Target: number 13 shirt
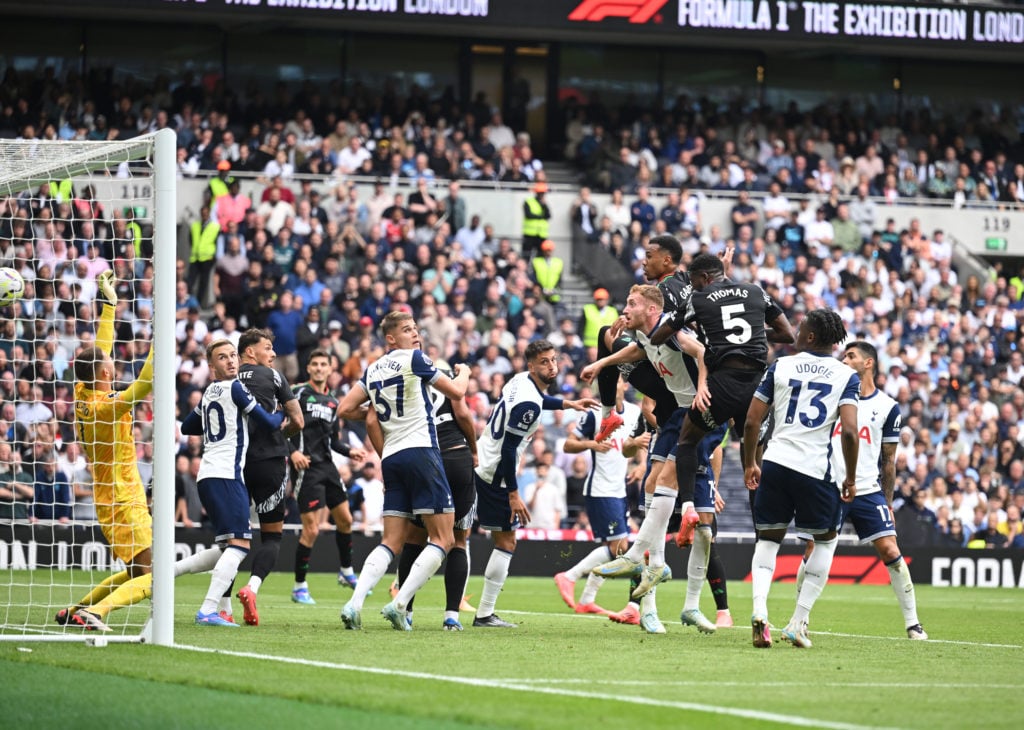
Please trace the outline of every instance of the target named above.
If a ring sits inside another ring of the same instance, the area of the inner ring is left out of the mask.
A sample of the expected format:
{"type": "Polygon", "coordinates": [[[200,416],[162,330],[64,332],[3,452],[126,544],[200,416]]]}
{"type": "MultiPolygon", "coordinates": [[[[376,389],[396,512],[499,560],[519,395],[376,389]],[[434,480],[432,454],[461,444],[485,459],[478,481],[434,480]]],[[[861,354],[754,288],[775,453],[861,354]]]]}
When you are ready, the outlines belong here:
{"type": "Polygon", "coordinates": [[[832,429],[838,418],[840,405],[857,405],[860,381],[854,370],[831,356],[802,352],[795,355],[780,358],[768,369],[755,393],[755,397],[769,404],[773,411],[775,428],[762,459],[815,478],[834,481],[830,463],[832,429]]]}

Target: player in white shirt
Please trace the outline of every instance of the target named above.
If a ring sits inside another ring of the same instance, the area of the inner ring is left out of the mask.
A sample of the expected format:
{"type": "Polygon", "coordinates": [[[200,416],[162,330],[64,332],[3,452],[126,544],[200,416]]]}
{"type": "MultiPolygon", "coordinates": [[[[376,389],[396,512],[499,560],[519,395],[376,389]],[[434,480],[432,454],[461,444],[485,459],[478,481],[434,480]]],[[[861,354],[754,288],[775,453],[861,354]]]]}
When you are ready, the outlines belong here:
{"type": "Polygon", "coordinates": [[[264,427],[272,431],[280,428],[285,415],[266,413],[245,386],[236,379],[239,364],[237,352],[231,342],[225,339],[215,341],[208,346],[207,355],[214,381],[206,388],[199,406],[185,418],[180,428],[183,434],[203,436],[204,449],[198,476],[198,488],[200,499],[215,528],[217,546],[175,563],[175,576],[212,570],[209,590],[195,619],[196,624],[236,627],[235,623],[218,613],[218,603],[236,576],[239,565],[248,553],[251,538],[249,496],[243,481],[243,474],[248,444],[248,416],[256,417],[264,427]]]}
{"type": "Polygon", "coordinates": [[[406,524],[419,517],[428,532],[428,543],[414,563],[398,594],[380,611],[396,630],[412,630],[406,618],[406,606],[415,594],[438,569],[453,545],[454,507],[438,444],[430,386],[456,401],[463,398],[470,375],[468,366],[456,365],[454,380],[442,373],[422,351],[419,331],[412,316],[403,312],[389,312],[380,325],[388,348],[387,353],[368,367],[359,381],[343,399],[338,408],[339,417],[348,419],[361,417],[361,406],[369,400],[371,408],[367,416],[367,428],[372,442],[381,455],[382,478],[385,485],[382,541],[366,559],[352,597],[341,610],[341,617],[346,629],[361,629],[361,608],[367,595],[387,571],[395,555],[400,552],[405,540],[406,524]]]}
{"type": "Polygon", "coordinates": [[[756,391],[747,413],[742,451],[747,488],[756,491],[753,506],[757,539],[751,566],[753,602],[753,645],[759,649],[771,646],[766,600],[774,577],[777,554],[789,522],[794,519],[797,531],[813,535],[818,545],[809,559],[794,614],[781,635],[797,647],[811,647],[806,628],[811,609],[825,586],[838,540],[837,533],[841,520],[840,502],[851,502],[856,494],[855,474],[858,455],[857,405],[860,380],[855,370],[831,357],[834,347],[846,338],[846,330],[838,313],[821,308],[808,313],[799,325],[795,346],[798,354],[779,358],[769,367],[756,391]],[[848,474],[838,492],[833,477],[830,456],[832,449],[832,429],[840,421],[842,451],[848,474]],[[758,432],[771,407],[775,425],[760,467],[755,461],[758,432]]]}
{"type": "Polygon", "coordinates": [[[566,571],[555,575],[554,580],[564,601],[578,613],[594,613],[604,615],[609,613],[595,603],[597,593],[605,578],[591,571],[596,567],[610,561],[628,548],[628,506],[626,500],[626,479],[630,460],[640,452],[645,459],[650,439],[639,405],[623,401],[629,383],[621,377],[618,382],[615,411],[623,420],[607,440],[597,442],[596,436],[600,426],[600,409],[590,410],[580,416],[577,430],[569,434],[563,448],[568,455],[592,450],[592,467],[584,488],[585,508],[595,540],[603,543],[566,571]],[[575,602],[575,583],[586,574],[587,581],[579,601],[575,602]]]}
{"type": "MultiPolygon", "coordinates": [[[[856,473],[856,496],[851,503],[842,505],[843,521],[852,523],[862,544],[871,542],[888,570],[892,586],[902,611],[908,639],[923,640],[928,638],[917,616],[915,589],[909,571],[898,546],[892,507],[895,483],[895,458],[901,423],[901,415],[898,403],[876,387],[877,349],[863,340],[846,344],[842,360],[857,372],[860,378],[858,410],[858,434],[860,442],[856,473]]],[[[846,478],[845,461],[837,456],[842,431],[837,425],[832,434],[832,465],[837,482],[846,478]]],[[[798,573],[797,583],[799,592],[805,571],[804,566],[814,548],[813,540],[808,542],[807,551],[798,573]]]]}
{"type": "MultiPolygon", "coordinates": [[[[709,405],[704,348],[694,336],[680,330],[662,345],[653,345],[650,335],[672,316],[663,312],[664,298],[658,286],[633,286],[629,294],[624,312],[626,326],[635,331],[636,340],[624,348],[586,367],[581,373],[582,380],[590,380],[606,366],[648,358],[676,401],[677,409],[670,421],[660,428],[652,450],[652,459],[666,461],[654,476],[651,503],[633,546],[623,555],[593,570],[604,577],[641,574],[640,583],[631,598],[641,598],[659,583],[671,577],[671,571],[665,563],[665,539],[678,492],[674,455],[681,427],[691,407],[703,412],[709,405]],[[648,566],[643,565],[645,551],[650,554],[648,566]]],[[[712,539],[712,523],[715,512],[713,481],[709,478],[695,483],[693,505],[684,504],[682,509],[695,508],[699,519],[687,567],[687,594],[681,619],[684,624],[696,626],[700,632],[713,633],[717,627],[699,611],[699,600],[706,573],[712,539]]],[[[710,454],[721,441],[725,428],[723,424],[702,440],[698,461],[706,475],[710,475],[710,454]]],[[[640,624],[652,633],[664,633],[664,628],[649,606],[645,606],[640,624]]]]}
{"type": "Polygon", "coordinates": [[[565,400],[547,395],[544,391],[558,379],[558,351],[547,340],[536,340],[527,346],[525,353],[528,371],[512,377],[504,387],[484,430],[477,442],[478,464],[475,473],[478,501],[478,519],[483,528],[492,532],[494,546],[484,573],[484,586],[473,623],[473,627],[516,628],[515,624],[501,620],[494,612],[496,601],[507,577],[510,563],[516,547],[516,528],[530,523],[530,514],[519,492],[516,472],[520,459],[539,424],[542,410],[559,410],[569,408],[580,411],[600,405],[596,399],[565,400]]]}

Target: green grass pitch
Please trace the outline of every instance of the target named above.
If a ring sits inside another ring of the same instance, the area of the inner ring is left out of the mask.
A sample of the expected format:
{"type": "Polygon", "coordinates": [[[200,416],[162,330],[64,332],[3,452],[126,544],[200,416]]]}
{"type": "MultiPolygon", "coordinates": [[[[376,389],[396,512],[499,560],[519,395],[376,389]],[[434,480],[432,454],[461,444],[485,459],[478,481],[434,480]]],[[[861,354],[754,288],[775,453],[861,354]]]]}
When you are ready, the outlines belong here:
{"type": "MultiPolygon", "coordinates": [[[[877,728],[1015,727],[1019,721],[1014,709],[1024,687],[1024,642],[1021,638],[1023,595],[1015,589],[917,588],[920,616],[933,641],[907,641],[899,611],[889,586],[828,585],[811,618],[812,649],[799,650],[779,641],[771,650],[755,650],[749,640],[750,585],[731,582],[730,600],[737,627],[706,636],[678,623],[684,582],[668,582],[659,589],[659,610],[669,632],[659,637],[597,617],[575,615],[564,606],[551,579],[510,578],[499,601],[498,614],[520,624],[517,630],[472,629],[470,614],[463,614],[464,633],[442,631],[443,585],[434,578],[417,599],[413,633],[396,633],[378,612],[387,599],[387,577],[365,604],[362,632],[343,631],[337,612],[351,594],[329,575],[312,575],[310,585],[317,606],[300,606],[290,601],[291,576],[274,573],[260,591],[261,626],[235,629],[196,626],[191,622],[208,584],[205,576],[182,577],[176,585],[176,648],[114,644],[102,648],[63,643],[0,641],[0,695],[4,727],[19,728],[255,727],[438,728],[780,728],[784,727],[877,728]]],[[[793,608],[793,584],[775,584],[770,603],[773,623],[783,625],[793,608]]],[[[608,581],[598,602],[616,611],[625,604],[626,582],[608,581]]],[[[483,579],[474,575],[467,590],[478,595],[483,579]]],[[[715,609],[706,589],[702,609],[711,617],[715,609]]]]}

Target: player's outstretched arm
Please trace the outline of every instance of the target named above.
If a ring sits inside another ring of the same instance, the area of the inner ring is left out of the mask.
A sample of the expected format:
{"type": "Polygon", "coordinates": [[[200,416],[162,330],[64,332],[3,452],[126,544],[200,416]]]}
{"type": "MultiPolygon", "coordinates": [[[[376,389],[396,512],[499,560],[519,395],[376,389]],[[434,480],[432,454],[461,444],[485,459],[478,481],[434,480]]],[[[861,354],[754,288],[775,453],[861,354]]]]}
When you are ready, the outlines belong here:
{"type": "Polygon", "coordinates": [[[99,295],[97,298],[105,302],[100,318],[96,336],[96,346],[108,355],[112,355],[114,340],[114,316],[118,299],[115,287],[116,279],[113,272],[109,270],[103,272],[97,276],[97,283],[99,295]]]}
{"type": "Polygon", "coordinates": [[[476,438],[476,429],[472,413],[465,399],[450,400],[453,418],[460,430],[466,438],[472,453],[476,456],[477,449],[476,438]]]}
{"type": "Polygon", "coordinates": [[[149,352],[136,380],[125,390],[120,393],[118,397],[122,402],[129,403],[133,405],[143,400],[152,392],[153,384],[153,356],[154,350],[151,345],[149,352]]]}
{"type": "Polygon", "coordinates": [[[201,414],[198,407],[190,412],[182,422],[180,429],[183,435],[203,435],[203,426],[201,414]]]}

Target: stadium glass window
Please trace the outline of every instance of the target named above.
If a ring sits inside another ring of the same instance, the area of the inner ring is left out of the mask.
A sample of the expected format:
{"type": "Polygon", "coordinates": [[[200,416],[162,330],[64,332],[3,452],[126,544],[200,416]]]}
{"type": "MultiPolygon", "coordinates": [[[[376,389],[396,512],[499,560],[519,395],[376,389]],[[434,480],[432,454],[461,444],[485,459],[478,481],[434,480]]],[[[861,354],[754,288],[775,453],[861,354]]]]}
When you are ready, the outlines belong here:
{"type": "Polygon", "coordinates": [[[346,53],[346,85],[359,84],[369,89],[392,88],[397,94],[408,94],[414,85],[420,87],[428,98],[439,98],[448,87],[458,88],[458,64],[459,44],[449,39],[434,40],[360,34],[352,37],[346,53]]]}
{"type": "Polygon", "coordinates": [[[123,83],[130,80],[151,83],[159,77],[180,79],[187,70],[199,77],[219,78],[222,72],[223,33],[218,30],[193,26],[122,24],[88,25],[86,40],[86,59],[90,70],[109,69],[113,83],[123,83]],[[159,47],[160,53],[152,52],[159,47]]]}
{"type": "Polygon", "coordinates": [[[659,93],[659,51],[633,47],[615,47],[600,45],[567,44],[562,47],[558,97],[563,100],[573,95],[586,105],[594,94],[609,113],[626,103],[637,104],[644,108],[654,107],[659,93]]]}

